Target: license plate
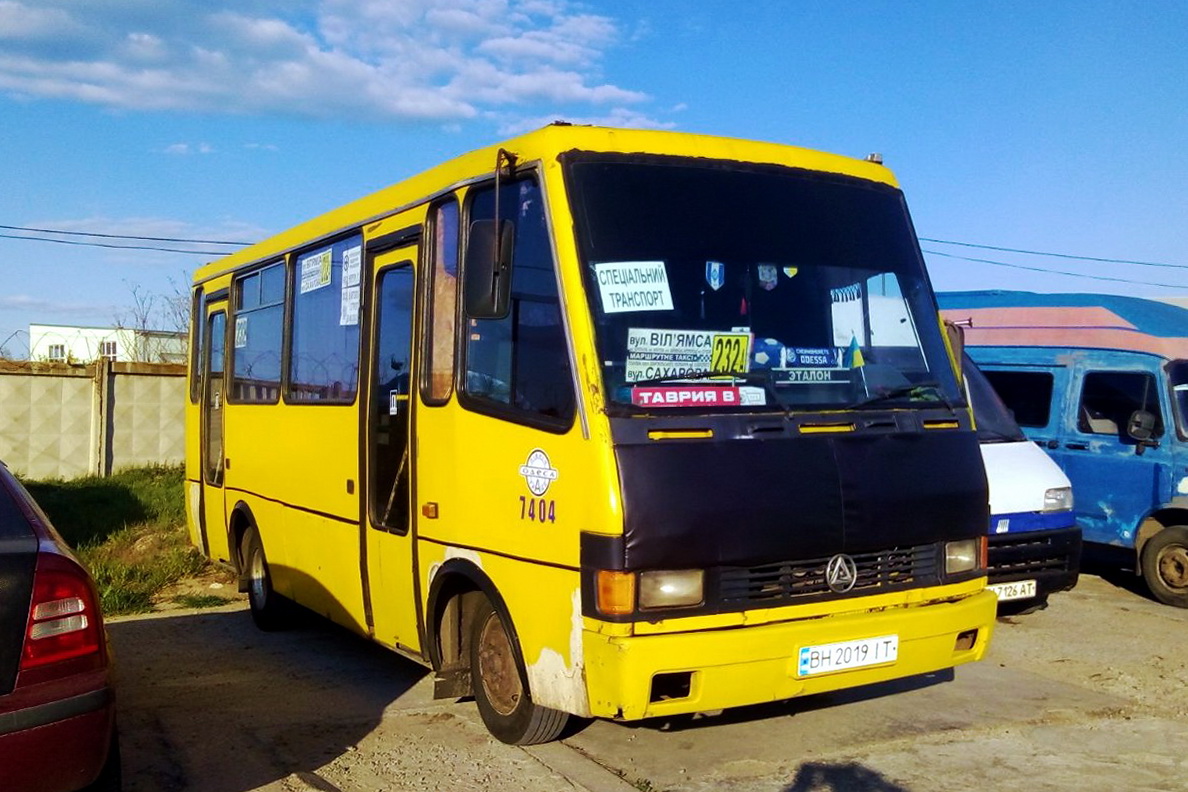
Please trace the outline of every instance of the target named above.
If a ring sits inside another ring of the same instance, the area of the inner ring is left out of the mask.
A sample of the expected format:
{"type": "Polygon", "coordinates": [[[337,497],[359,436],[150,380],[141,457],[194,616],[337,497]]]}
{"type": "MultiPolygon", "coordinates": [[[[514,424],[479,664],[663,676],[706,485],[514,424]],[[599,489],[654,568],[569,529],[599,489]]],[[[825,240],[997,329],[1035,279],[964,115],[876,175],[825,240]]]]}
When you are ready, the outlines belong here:
{"type": "Polygon", "coordinates": [[[803,647],[799,648],[797,676],[807,676],[895,662],[898,654],[898,635],[886,635],[878,637],[803,647]]]}
{"type": "Polygon", "coordinates": [[[1000,601],[1006,601],[1033,598],[1037,593],[1036,579],[1018,581],[988,585],[986,589],[994,591],[1000,601]]]}

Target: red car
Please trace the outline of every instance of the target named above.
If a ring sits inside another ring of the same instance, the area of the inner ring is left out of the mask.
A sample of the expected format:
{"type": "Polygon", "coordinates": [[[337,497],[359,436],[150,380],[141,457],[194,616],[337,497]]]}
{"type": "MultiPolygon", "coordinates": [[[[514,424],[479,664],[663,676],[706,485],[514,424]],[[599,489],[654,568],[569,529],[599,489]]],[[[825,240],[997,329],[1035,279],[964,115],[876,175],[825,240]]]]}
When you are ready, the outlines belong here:
{"type": "Polygon", "coordinates": [[[7,792],[108,792],[122,787],[108,647],[95,584],[26,490],[0,462],[0,790],[7,792]]]}

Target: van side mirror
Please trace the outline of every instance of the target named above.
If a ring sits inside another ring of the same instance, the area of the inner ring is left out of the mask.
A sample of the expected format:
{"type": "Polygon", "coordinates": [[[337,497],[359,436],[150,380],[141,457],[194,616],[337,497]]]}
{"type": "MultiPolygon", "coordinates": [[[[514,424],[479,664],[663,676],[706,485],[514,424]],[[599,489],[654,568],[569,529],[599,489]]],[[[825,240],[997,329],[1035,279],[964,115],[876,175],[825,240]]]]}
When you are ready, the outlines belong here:
{"type": "Polygon", "coordinates": [[[464,299],[466,313],[470,318],[483,319],[499,319],[505,317],[509,310],[511,262],[514,239],[514,223],[509,220],[482,219],[473,221],[469,228],[465,258],[464,299]]]}
{"type": "Polygon", "coordinates": [[[964,375],[962,369],[963,363],[965,340],[964,325],[948,319],[945,319],[943,324],[953,356],[958,368],[957,373],[959,381],[964,375]]]}
{"type": "Polygon", "coordinates": [[[1158,447],[1158,441],[1152,440],[1156,423],[1155,414],[1145,410],[1136,410],[1130,415],[1127,425],[1127,435],[1137,442],[1136,454],[1141,455],[1146,447],[1158,447]]]}

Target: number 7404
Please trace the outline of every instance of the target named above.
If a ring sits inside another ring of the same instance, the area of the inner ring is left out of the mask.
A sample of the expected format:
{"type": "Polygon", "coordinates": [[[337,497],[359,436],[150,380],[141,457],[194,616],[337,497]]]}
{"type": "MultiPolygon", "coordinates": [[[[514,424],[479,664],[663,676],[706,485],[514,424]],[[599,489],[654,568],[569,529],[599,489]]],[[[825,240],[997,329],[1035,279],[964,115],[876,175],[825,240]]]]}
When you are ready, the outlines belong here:
{"type": "Polygon", "coordinates": [[[521,494],[520,498],[521,508],[521,520],[555,523],[555,500],[523,496],[521,494]]]}

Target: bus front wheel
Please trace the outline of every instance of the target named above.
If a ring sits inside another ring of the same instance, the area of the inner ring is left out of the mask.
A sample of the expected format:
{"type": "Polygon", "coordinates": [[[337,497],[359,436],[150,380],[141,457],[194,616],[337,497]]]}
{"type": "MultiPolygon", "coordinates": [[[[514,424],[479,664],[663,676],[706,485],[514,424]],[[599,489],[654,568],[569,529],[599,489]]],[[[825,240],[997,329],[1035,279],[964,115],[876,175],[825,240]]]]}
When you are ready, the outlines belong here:
{"type": "Polygon", "coordinates": [[[557,738],[565,727],[568,717],[566,713],[537,705],[533,702],[527,685],[526,674],[513,643],[513,639],[505,620],[485,598],[474,614],[471,632],[470,659],[473,693],[481,718],[491,734],[504,743],[516,745],[528,745],[548,742],[557,738]]]}
{"type": "Polygon", "coordinates": [[[1141,561],[1142,574],[1153,595],[1161,602],[1177,607],[1188,608],[1188,526],[1171,526],[1161,530],[1147,541],[1142,550],[1141,561]]]}
{"type": "Polygon", "coordinates": [[[250,528],[245,536],[243,542],[244,550],[243,555],[248,571],[248,596],[251,613],[254,622],[260,630],[273,631],[284,628],[286,616],[284,609],[285,604],[273,588],[267,557],[256,529],[250,528]]]}

